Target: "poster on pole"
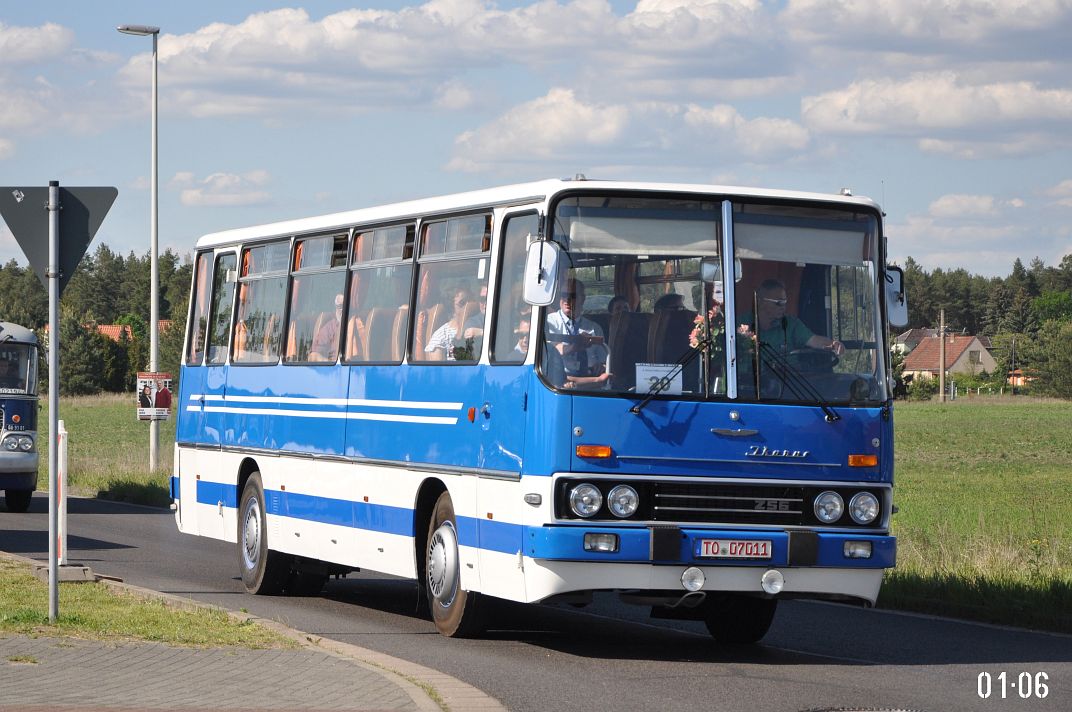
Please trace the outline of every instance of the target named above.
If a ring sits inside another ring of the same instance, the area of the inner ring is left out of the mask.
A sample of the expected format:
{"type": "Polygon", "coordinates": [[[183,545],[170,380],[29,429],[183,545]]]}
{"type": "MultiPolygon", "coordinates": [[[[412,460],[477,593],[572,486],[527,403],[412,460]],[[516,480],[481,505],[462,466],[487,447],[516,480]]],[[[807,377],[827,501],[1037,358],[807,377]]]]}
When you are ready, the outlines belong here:
{"type": "Polygon", "coordinates": [[[172,397],[172,378],[170,373],[154,372],[137,372],[137,415],[139,420],[168,420],[170,413],[170,408],[172,397]]]}

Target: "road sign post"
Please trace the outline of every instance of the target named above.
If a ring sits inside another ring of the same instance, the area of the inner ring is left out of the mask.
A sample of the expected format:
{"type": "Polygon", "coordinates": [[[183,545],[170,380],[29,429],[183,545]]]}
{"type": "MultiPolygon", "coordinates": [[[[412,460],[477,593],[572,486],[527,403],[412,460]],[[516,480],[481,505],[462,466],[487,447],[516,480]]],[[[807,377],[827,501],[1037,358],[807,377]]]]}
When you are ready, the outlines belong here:
{"type": "Polygon", "coordinates": [[[0,188],[0,213],[49,293],[49,332],[48,347],[49,393],[49,620],[54,623],[58,617],[59,484],[57,478],[59,430],[58,426],[60,379],[59,353],[60,349],[59,306],[60,296],[117,196],[115,187],[60,188],[58,181],[50,181],[48,188],[0,188]],[[42,220],[40,209],[42,203],[47,213],[47,220],[42,220]]]}

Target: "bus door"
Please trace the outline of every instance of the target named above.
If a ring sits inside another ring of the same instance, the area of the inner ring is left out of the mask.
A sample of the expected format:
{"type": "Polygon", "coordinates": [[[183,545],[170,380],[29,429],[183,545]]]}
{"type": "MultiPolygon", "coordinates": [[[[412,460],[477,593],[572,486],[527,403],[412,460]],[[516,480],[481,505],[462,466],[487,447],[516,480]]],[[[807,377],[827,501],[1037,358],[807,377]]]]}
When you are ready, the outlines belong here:
{"type": "MultiPolygon", "coordinates": [[[[228,431],[227,414],[223,408],[226,391],[229,345],[237,270],[237,253],[230,250],[217,252],[214,257],[211,299],[206,321],[204,366],[196,371],[203,373],[200,387],[186,392],[198,397],[187,404],[200,406],[200,422],[195,438],[199,445],[219,448],[223,443],[224,434],[228,431]]],[[[199,482],[183,482],[182,498],[188,498],[187,487],[194,487],[196,495],[193,500],[202,504],[216,504],[221,500],[227,507],[229,498],[223,483],[213,481],[221,474],[199,464],[195,472],[201,477],[199,482]]],[[[198,528],[201,535],[224,538],[224,518],[220,516],[218,507],[198,507],[198,528]]]]}
{"type": "Polygon", "coordinates": [[[528,242],[537,235],[539,215],[533,210],[512,210],[497,216],[496,223],[501,226],[497,277],[493,286],[494,299],[488,305],[487,365],[483,365],[483,396],[477,417],[480,428],[478,503],[482,590],[486,593],[516,599],[525,595],[524,573],[517,565],[517,557],[524,544],[521,523],[524,514],[515,503],[520,501],[516,488],[523,470],[528,422],[531,415],[530,392],[533,359],[529,339],[534,309],[522,300],[521,285],[528,242]]]}

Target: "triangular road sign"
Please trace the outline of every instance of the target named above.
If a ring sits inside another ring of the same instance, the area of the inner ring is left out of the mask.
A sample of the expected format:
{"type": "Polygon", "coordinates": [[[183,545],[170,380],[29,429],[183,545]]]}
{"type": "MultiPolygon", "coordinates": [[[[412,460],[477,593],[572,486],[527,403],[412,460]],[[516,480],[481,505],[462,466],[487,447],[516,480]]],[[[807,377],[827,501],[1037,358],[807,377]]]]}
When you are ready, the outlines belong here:
{"type": "MultiPolygon", "coordinates": [[[[59,247],[60,279],[59,288],[61,293],[70,279],[119,193],[115,187],[60,187],[59,247]]],[[[46,287],[49,253],[48,187],[21,188],[17,187],[1,187],[0,192],[0,213],[23,250],[32,268],[46,287]]]]}

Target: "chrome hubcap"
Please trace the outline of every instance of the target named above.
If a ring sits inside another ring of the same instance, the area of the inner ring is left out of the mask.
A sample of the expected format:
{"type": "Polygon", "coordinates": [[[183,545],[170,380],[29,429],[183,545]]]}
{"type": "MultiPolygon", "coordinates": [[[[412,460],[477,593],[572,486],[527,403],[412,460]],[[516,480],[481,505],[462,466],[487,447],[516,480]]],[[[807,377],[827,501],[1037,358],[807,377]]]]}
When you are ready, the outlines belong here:
{"type": "Polygon", "coordinates": [[[259,509],[255,498],[249,498],[244,509],[242,551],[245,567],[251,570],[256,568],[259,557],[261,526],[259,509]]]}
{"type": "Polygon", "coordinates": [[[432,535],[427,556],[427,581],[429,591],[436,602],[442,606],[447,607],[453,602],[458,588],[458,554],[456,533],[452,522],[443,522],[432,535]]]}

